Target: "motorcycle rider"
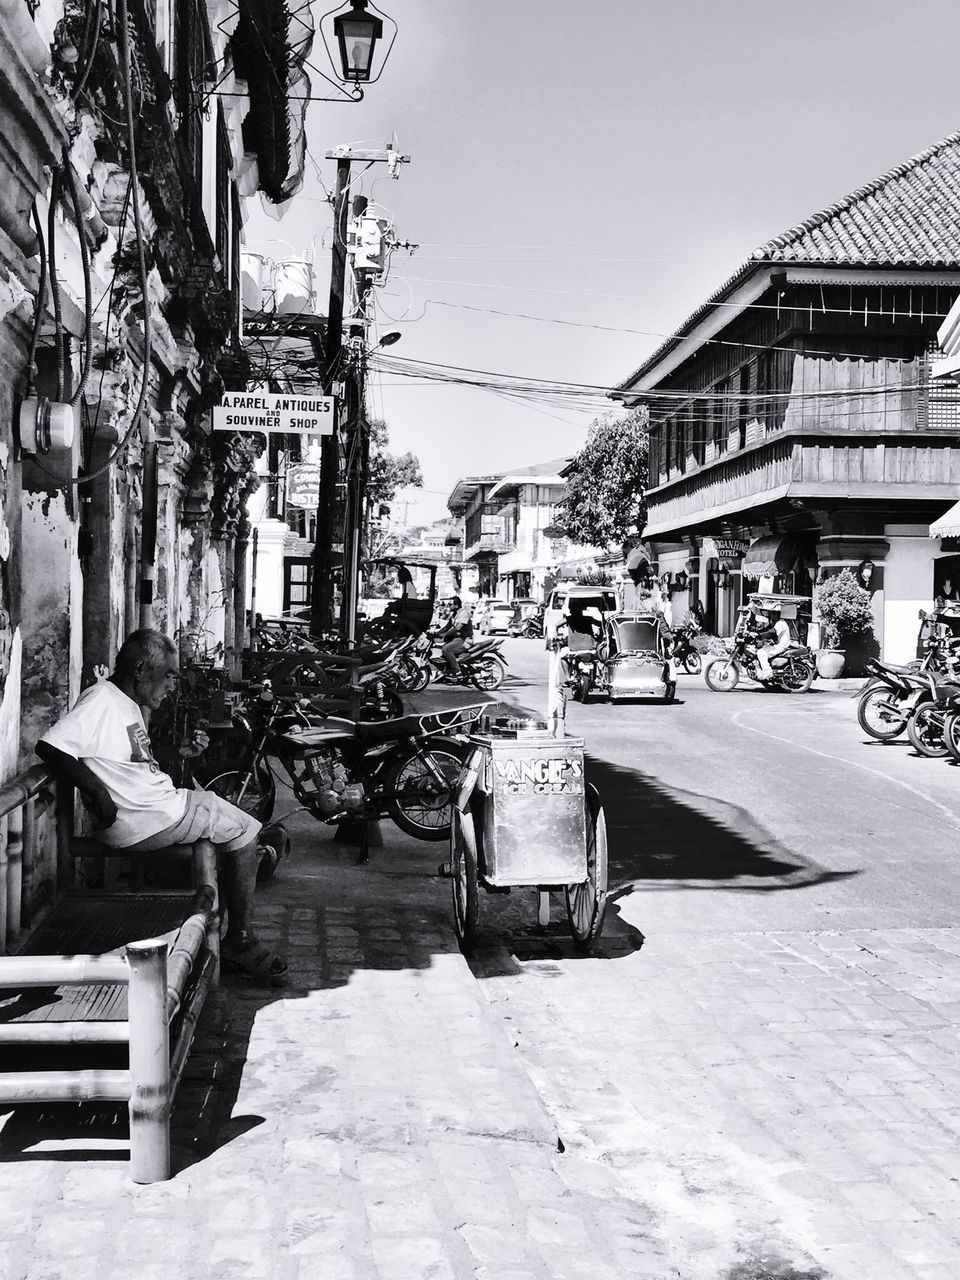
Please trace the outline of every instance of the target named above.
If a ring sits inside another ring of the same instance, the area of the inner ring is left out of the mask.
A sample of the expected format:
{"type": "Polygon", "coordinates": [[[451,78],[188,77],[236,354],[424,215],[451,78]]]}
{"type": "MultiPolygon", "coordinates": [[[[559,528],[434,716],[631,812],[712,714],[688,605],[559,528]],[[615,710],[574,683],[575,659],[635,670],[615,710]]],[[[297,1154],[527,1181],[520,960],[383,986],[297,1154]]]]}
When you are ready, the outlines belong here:
{"type": "Polygon", "coordinates": [[[443,643],[441,652],[447,664],[449,678],[456,680],[460,679],[461,671],[457,656],[465,651],[473,634],[472,619],[472,611],[468,605],[464,606],[460,597],[453,597],[451,604],[452,616],[449,624],[439,637],[443,643]]]}
{"type": "Polygon", "coordinates": [[[775,602],[767,605],[752,604],[751,609],[756,626],[757,646],[756,654],[757,662],[757,678],[762,681],[770,679],[773,675],[771,660],[789,649],[793,643],[788,625],[782,619],[780,605],[775,602]]]}
{"type": "Polygon", "coordinates": [[[571,687],[576,684],[571,657],[575,653],[596,652],[602,633],[602,612],[593,606],[584,606],[580,601],[572,600],[564,619],[566,633],[565,642],[558,652],[564,684],[571,687]]]}

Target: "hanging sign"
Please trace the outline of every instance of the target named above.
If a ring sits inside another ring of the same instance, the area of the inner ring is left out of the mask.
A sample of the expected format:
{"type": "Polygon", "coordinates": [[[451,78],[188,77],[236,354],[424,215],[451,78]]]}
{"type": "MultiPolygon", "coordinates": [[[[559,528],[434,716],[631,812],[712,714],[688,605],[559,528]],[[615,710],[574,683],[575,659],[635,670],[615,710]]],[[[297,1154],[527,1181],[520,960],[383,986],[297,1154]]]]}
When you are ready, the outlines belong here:
{"type": "Polygon", "coordinates": [[[268,433],[331,435],[333,430],[335,399],[330,396],[286,395],[256,391],[252,392],[224,392],[221,404],[213,407],[213,429],[221,431],[256,431],[268,433]]]}
{"type": "Polygon", "coordinates": [[[313,463],[301,463],[290,466],[287,471],[286,498],[287,504],[314,511],[319,506],[320,465],[313,463]]]}
{"type": "Polygon", "coordinates": [[[743,540],[732,538],[713,537],[713,541],[716,547],[717,555],[721,557],[731,558],[744,555],[748,547],[748,543],[743,540]]]}

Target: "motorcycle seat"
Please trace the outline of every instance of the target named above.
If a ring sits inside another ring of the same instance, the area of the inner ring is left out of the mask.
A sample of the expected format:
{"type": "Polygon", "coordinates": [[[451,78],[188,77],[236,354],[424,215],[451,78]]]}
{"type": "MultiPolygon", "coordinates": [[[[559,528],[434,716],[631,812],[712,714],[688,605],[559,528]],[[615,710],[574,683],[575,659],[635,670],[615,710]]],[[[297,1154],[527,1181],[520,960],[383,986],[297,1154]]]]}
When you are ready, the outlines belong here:
{"type": "Polygon", "coordinates": [[[356,737],[368,744],[392,741],[410,736],[421,736],[423,732],[421,722],[423,713],[407,715],[394,719],[370,722],[350,723],[356,737]]]}
{"type": "Polygon", "coordinates": [[[885,663],[871,658],[866,664],[868,670],[873,673],[879,673],[884,672],[896,676],[917,675],[917,663],[899,664],[885,663]]]}

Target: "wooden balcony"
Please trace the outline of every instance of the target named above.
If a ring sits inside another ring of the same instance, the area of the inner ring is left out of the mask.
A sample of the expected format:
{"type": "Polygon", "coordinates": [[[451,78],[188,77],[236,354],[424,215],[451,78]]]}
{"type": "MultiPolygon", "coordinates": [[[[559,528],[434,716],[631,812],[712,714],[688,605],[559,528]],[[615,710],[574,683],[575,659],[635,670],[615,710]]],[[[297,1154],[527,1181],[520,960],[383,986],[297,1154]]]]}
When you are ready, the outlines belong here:
{"type": "Polygon", "coordinates": [[[516,541],[511,541],[505,533],[498,533],[486,532],[475,536],[473,540],[465,545],[463,556],[464,560],[468,561],[475,558],[480,554],[488,553],[505,554],[516,549],[516,541]]]}
{"type": "Polygon", "coordinates": [[[645,537],[655,537],[734,516],[750,510],[799,500],[901,502],[954,501],[960,486],[960,446],[955,433],[945,430],[871,435],[862,432],[841,436],[824,432],[784,431],[689,469],[675,472],[647,493],[648,515],[645,537]]]}

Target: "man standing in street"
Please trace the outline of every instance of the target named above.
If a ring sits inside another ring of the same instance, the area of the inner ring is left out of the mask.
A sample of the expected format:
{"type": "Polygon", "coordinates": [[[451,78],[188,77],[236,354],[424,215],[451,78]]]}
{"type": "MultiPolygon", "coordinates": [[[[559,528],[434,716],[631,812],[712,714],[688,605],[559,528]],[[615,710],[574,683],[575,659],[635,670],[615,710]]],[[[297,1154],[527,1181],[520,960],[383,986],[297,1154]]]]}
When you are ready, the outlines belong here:
{"type": "MultiPolygon", "coordinates": [[[[109,847],[145,854],[173,845],[210,839],[217,851],[228,924],[220,952],[224,967],[262,982],[279,983],[286,971],[286,963],[260,943],[253,931],[253,906],[258,858],[259,820],[210,791],[177,788],[155,760],[147,730],[150,715],[174,688],[178,677],[178,653],[173,641],[157,631],[144,628],[131,634],[118,652],[114,674],[83,691],[74,708],[40,738],[35,751],[53,771],[73,783],[92,817],[98,839],[109,847]]],[[[185,753],[197,755],[207,746],[206,735],[199,731],[185,753]]]]}

